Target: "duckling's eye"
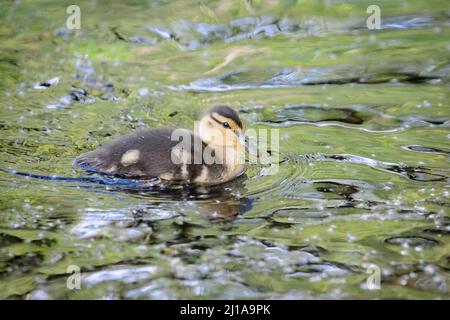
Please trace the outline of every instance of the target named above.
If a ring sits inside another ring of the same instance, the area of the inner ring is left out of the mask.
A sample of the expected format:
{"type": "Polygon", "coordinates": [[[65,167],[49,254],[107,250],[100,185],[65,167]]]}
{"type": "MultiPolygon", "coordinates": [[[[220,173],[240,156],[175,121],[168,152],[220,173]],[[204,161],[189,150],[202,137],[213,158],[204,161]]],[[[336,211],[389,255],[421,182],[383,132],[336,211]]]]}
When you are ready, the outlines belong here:
{"type": "Polygon", "coordinates": [[[229,124],[227,123],[229,122],[224,122],[223,125],[224,128],[231,128],[229,124]]]}

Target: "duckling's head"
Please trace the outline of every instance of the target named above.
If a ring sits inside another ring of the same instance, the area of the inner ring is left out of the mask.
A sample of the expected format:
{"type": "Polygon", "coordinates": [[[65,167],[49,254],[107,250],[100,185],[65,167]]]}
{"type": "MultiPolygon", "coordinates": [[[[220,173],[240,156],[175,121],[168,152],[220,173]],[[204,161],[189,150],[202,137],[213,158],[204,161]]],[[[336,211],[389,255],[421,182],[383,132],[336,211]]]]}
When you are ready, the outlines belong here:
{"type": "Polygon", "coordinates": [[[214,106],[207,109],[200,121],[198,131],[199,136],[206,144],[214,146],[230,146],[237,147],[242,145],[244,134],[244,129],[243,124],[237,112],[228,106],[214,106]]]}

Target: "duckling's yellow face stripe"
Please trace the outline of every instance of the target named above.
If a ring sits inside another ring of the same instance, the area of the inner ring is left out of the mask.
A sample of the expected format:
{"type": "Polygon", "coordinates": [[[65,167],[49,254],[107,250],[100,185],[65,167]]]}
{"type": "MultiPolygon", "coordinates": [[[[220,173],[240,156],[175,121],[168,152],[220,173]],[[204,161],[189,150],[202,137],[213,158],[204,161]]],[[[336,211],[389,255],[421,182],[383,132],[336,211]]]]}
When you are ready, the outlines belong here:
{"type": "Polygon", "coordinates": [[[234,120],[223,116],[218,113],[214,112],[215,113],[210,114],[210,116],[213,120],[221,125],[225,124],[223,123],[228,123],[230,127],[231,130],[241,130],[242,128],[236,124],[236,123],[234,120]]]}
{"type": "Polygon", "coordinates": [[[232,119],[215,112],[205,115],[200,122],[199,127],[199,134],[201,138],[205,143],[214,145],[225,146],[233,146],[238,147],[240,144],[240,139],[242,128],[232,119]]]}

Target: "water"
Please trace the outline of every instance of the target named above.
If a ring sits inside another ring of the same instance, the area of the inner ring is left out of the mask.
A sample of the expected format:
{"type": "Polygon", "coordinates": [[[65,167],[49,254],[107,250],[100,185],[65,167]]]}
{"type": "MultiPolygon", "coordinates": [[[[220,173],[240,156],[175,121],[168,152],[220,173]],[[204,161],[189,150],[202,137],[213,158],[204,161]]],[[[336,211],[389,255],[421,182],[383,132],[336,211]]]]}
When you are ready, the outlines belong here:
{"type": "Polygon", "coordinates": [[[382,15],[381,30],[368,30],[365,23],[368,1],[324,2],[312,1],[219,1],[202,2],[156,1],[104,2],[81,1],[81,30],[65,30],[67,0],[0,3],[0,147],[0,169],[38,175],[72,178],[65,180],[37,179],[0,171],[0,299],[89,298],[102,299],[233,298],[336,299],[375,298],[446,299],[450,298],[449,183],[450,169],[449,52],[450,48],[449,7],[448,1],[378,1],[382,15]],[[72,167],[72,159],[112,138],[139,127],[191,127],[203,109],[211,104],[228,104],[239,110],[248,127],[280,130],[280,166],[277,175],[266,175],[263,166],[250,165],[245,176],[225,185],[208,189],[168,188],[156,190],[99,178],[78,180],[87,173],[72,167]],[[81,290],[68,290],[67,283],[71,264],[81,269],[81,290]],[[367,281],[374,269],[381,272],[381,289],[368,290],[367,281]]]}

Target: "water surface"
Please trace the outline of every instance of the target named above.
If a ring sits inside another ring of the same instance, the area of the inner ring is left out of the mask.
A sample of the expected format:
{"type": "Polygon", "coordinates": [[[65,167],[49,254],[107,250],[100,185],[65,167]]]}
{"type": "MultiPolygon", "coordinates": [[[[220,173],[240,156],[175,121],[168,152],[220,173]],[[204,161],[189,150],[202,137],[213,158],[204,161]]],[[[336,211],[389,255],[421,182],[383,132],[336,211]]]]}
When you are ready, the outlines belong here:
{"type": "Polygon", "coordinates": [[[449,176],[450,135],[449,74],[450,27],[448,1],[377,1],[382,13],[381,31],[366,29],[366,8],[373,1],[220,1],[128,1],[122,4],[111,1],[77,1],[81,9],[81,30],[73,31],[65,29],[67,1],[12,1],[0,3],[0,168],[30,174],[70,178],[66,180],[47,180],[0,172],[0,299],[177,299],[234,298],[255,299],[376,299],[381,298],[450,299],[449,176]],[[268,175],[264,167],[250,164],[245,176],[225,185],[207,189],[168,188],[164,190],[150,190],[109,180],[77,180],[87,174],[71,166],[74,158],[112,138],[141,127],[190,127],[205,107],[214,104],[227,104],[239,110],[248,127],[280,130],[280,165],[277,175],[268,175]],[[67,268],[73,264],[81,269],[81,290],[67,289],[67,268]],[[366,282],[375,265],[381,272],[381,290],[368,290],[366,282]]]}

